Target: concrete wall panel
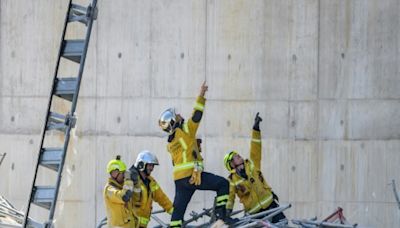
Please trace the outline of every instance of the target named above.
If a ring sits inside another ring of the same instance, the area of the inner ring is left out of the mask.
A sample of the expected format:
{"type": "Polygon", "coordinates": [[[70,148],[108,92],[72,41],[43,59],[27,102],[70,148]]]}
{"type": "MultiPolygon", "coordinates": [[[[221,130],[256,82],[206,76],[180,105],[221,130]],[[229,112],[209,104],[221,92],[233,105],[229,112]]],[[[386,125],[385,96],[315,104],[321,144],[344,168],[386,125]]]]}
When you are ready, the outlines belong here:
{"type": "Polygon", "coordinates": [[[399,98],[399,94],[398,87],[400,82],[398,77],[399,65],[394,63],[398,62],[399,45],[398,32],[392,32],[399,29],[399,18],[396,16],[400,7],[397,1],[386,0],[379,3],[375,1],[370,2],[354,1],[321,1],[320,38],[323,42],[320,42],[320,88],[321,96],[325,98],[399,98]]]}
{"type": "MultiPolygon", "coordinates": [[[[283,203],[290,202],[294,207],[285,213],[291,218],[325,217],[341,205],[348,220],[370,227],[399,227],[400,221],[390,182],[394,178],[398,183],[400,135],[398,118],[400,92],[399,68],[400,26],[398,14],[400,6],[397,0],[369,1],[290,1],[203,0],[143,1],[122,0],[118,1],[98,1],[99,14],[93,28],[77,109],[78,121],[65,166],[57,218],[57,226],[92,227],[105,216],[102,193],[107,177],[105,170],[106,163],[119,153],[130,166],[140,150],[149,149],[156,153],[161,163],[153,173],[169,197],[173,198],[172,165],[166,149],[166,134],[160,130],[157,123],[160,113],[171,106],[189,119],[202,82],[206,79],[209,85],[206,109],[198,134],[202,139],[206,170],[224,176],[228,174],[222,164],[223,155],[233,148],[248,158],[251,129],[255,114],[259,111],[264,120],[261,124],[263,139],[262,172],[283,203]]],[[[19,208],[25,209],[39,145],[40,134],[43,124],[67,2],[42,0],[36,2],[4,0],[0,3],[0,153],[8,152],[6,159],[0,168],[2,174],[0,192],[19,208]]],[[[212,206],[213,192],[197,192],[186,212],[212,206]]],[[[59,77],[68,77],[77,75],[77,64],[62,59],[59,77]]],[[[73,24],[67,38],[76,38],[84,32],[84,26],[73,24]]],[[[39,172],[40,182],[50,183],[56,176],[45,169],[39,172]]],[[[54,142],[46,141],[46,146],[59,146],[62,142],[62,135],[56,133],[50,135],[54,142]]],[[[68,111],[69,103],[56,100],[56,111],[63,113],[68,111]]],[[[33,217],[44,220],[47,215],[44,210],[34,210],[33,217]]],[[[165,221],[169,221],[169,215],[161,215],[165,221]]],[[[85,6],[87,1],[79,0],[85,6]]],[[[237,201],[236,208],[242,207],[237,201]]]]}
{"type": "Polygon", "coordinates": [[[246,137],[251,137],[251,132],[256,113],[259,112],[264,121],[259,125],[261,126],[265,137],[276,139],[281,139],[287,137],[288,130],[289,108],[287,102],[279,101],[249,102],[241,102],[229,101],[231,102],[215,101],[210,100],[206,105],[205,118],[205,125],[204,125],[206,134],[212,137],[219,136],[246,137]],[[210,122],[213,124],[210,127],[210,122]]]}
{"type": "Polygon", "coordinates": [[[397,113],[399,112],[400,108],[400,102],[397,100],[377,101],[373,100],[371,101],[351,102],[349,105],[350,132],[349,136],[353,139],[367,139],[365,140],[378,139],[385,140],[398,139],[400,136],[399,128],[400,126],[400,121],[397,117],[397,113]]]}

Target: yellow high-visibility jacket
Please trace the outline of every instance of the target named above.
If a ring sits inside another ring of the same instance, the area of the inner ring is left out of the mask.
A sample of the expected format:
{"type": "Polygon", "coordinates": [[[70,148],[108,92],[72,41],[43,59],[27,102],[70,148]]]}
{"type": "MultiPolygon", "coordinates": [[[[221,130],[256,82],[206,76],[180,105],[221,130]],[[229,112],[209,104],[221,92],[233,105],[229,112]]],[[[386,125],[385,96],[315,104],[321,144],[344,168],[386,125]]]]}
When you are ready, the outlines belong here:
{"type": "Polygon", "coordinates": [[[261,171],[261,136],[260,131],[253,130],[252,134],[252,138],[250,152],[250,160],[246,159],[244,164],[245,166],[245,171],[247,175],[247,179],[243,178],[236,173],[231,173],[229,177],[230,187],[229,199],[227,205],[227,209],[232,209],[234,205],[235,195],[239,197],[240,201],[244,206],[245,211],[251,214],[257,213],[262,209],[268,208],[268,207],[273,201],[272,189],[264,178],[261,171]]]}
{"type": "MultiPolygon", "coordinates": [[[[197,130],[199,126],[200,121],[197,123],[190,118],[183,124],[182,128],[176,128],[173,139],[168,143],[167,148],[171,155],[173,163],[173,172],[174,180],[176,180],[191,176],[196,162],[198,164],[203,167],[203,159],[200,153],[197,145],[196,136],[197,130]]],[[[196,111],[203,112],[205,103],[205,98],[200,96],[197,98],[192,117],[196,111]]]]}
{"type": "Polygon", "coordinates": [[[141,190],[140,195],[138,201],[132,202],[134,203],[133,207],[134,213],[138,219],[139,227],[143,228],[147,227],[148,223],[149,223],[152,209],[152,204],[153,200],[159,204],[164,210],[171,214],[173,210],[173,204],[167,196],[160,187],[156,181],[153,177],[149,176],[149,186],[148,188],[141,178],[139,178],[139,183],[141,190]]]}
{"type": "MultiPolygon", "coordinates": [[[[124,202],[122,198],[126,193],[127,189],[122,188],[124,187],[110,177],[104,189],[103,196],[106,208],[107,219],[107,223],[108,227],[116,227],[131,228],[135,228],[137,224],[137,219],[134,215],[132,208],[132,204],[135,199],[132,197],[129,202],[124,202]]],[[[133,183],[127,183],[132,186],[133,186],[133,183]]],[[[132,182],[131,180],[127,182],[132,182]]]]}

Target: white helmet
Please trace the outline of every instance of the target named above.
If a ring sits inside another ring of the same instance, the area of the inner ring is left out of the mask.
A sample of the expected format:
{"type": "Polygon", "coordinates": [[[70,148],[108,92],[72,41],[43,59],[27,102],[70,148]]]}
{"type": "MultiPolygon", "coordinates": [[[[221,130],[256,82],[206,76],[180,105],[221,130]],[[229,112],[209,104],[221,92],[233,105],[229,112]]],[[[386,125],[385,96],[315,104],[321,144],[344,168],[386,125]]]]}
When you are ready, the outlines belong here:
{"type": "Polygon", "coordinates": [[[177,124],[176,112],[175,114],[175,109],[171,108],[169,108],[162,113],[159,118],[159,125],[161,128],[163,130],[171,134],[173,133],[178,123],[177,124]]]}
{"type": "Polygon", "coordinates": [[[148,164],[160,165],[159,164],[157,157],[149,151],[148,150],[144,150],[138,154],[135,164],[135,167],[140,171],[145,171],[147,163],[148,164]]]}

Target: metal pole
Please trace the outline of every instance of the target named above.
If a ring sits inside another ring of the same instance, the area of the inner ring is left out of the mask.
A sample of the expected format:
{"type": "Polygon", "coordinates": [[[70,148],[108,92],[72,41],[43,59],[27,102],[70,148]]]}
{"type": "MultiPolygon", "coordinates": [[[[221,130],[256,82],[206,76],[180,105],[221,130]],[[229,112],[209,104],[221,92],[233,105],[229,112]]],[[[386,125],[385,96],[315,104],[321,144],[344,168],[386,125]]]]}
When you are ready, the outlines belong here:
{"type": "Polygon", "coordinates": [[[307,220],[293,220],[293,222],[298,222],[302,224],[304,223],[310,225],[316,225],[318,227],[328,227],[345,228],[352,228],[357,227],[357,224],[351,225],[341,224],[326,222],[322,222],[307,220]]]}
{"type": "Polygon", "coordinates": [[[168,227],[168,224],[165,223],[160,219],[152,213],[151,218],[155,220],[157,220],[155,221],[161,225],[161,227],[166,228],[168,227]]]}
{"type": "Polygon", "coordinates": [[[231,213],[231,216],[233,216],[240,213],[244,211],[243,209],[241,210],[239,210],[231,213]]]}
{"type": "Polygon", "coordinates": [[[292,220],[292,223],[300,226],[304,228],[316,228],[316,227],[315,225],[311,225],[306,223],[301,222],[303,221],[297,220],[292,220]]]}
{"type": "Polygon", "coordinates": [[[150,214],[157,214],[165,212],[165,210],[161,209],[161,210],[154,211],[150,214]]]}
{"type": "Polygon", "coordinates": [[[107,217],[106,217],[102,219],[97,227],[98,228],[100,228],[107,224],[107,217]]]}
{"type": "Polygon", "coordinates": [[[198,221],[197,220],[205,215],[207,215],[211,217],[210,212],[213,209],[211,208],[207,209],[203,209],[203,212],[202,212],[198,214],[192,215],[192,218],[186,221],[184,221],[183,226],[184,226],[194,221],[198,221]]]}
{"type": "Polygon", "coordinates": [[[279,209],[269,215],[262,219],[264,220],[269,219],[285,210],[291,207],[291,204],[281,207],[278,207],[279,209]]]}
{"type": "Polygon", "coordinates": [[[282,211],[286,209],[291,207],[291,204],[287,204],[289,205],[282,206],[275,208],[265,211],[261,212],[251,215],[246,216],[241,219],[241,220],[258,218],[264,216],[268,214],[273,213],[279,210],[283,209],[282,211]]]}

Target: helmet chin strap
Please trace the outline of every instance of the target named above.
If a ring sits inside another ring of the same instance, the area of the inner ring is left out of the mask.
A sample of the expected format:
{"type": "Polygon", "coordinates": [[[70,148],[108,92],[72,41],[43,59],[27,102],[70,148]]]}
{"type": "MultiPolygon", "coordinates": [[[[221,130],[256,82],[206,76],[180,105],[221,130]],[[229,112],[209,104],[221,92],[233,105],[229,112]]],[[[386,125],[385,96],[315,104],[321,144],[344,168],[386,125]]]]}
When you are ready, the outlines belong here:
{"type": "Polygon", "coordinates": [[[121,174],[121,172],[117,172],[119,173],[114,177],[116,178],[112,177],[112,178],[116,181],[121,184],[119,180],[118,182],[118,178],[121,174]]]}
{"type": "Polygon", "coordinates": [[[144,165],[143,173],[144,173],[146,177],[149,176],[150,176],[150,174],[147,170],[147,164],[144,165]]]}
{"type": "Polygon", "coordinates": [[[235,168],[237,174],[242,177],[246,179],[247,179],[247,175],[245,169],[244,162],[240,164],[235,168]],[[239,168],[239,166],[240,166],[243,165],[242,168],[239,168]]]}
{"type": "Polygon", "coordinates": [[[235,166],[235,169],[239,171],[243,169],[244,169],[244,162],[241,163],[235,166]],[[242,168],[238,168],[241,166],[243,165],[243,167],[242,168]]]}

